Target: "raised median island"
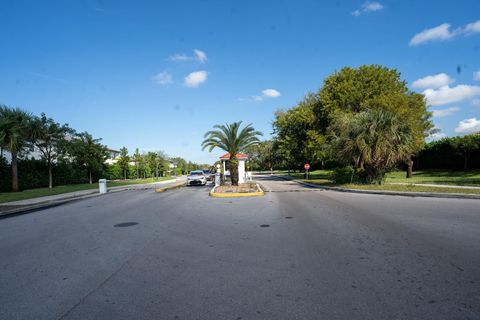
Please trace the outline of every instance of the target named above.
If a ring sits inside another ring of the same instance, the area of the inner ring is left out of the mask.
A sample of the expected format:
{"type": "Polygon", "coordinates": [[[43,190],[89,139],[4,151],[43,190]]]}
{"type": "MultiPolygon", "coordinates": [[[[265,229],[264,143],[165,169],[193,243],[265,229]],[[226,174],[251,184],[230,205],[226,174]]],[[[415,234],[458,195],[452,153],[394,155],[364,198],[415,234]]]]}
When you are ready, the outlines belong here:
{"type": "Polygon", "coordinates": [[[229,197],[241,197],[262,196],[265,194],[261,187],[256,183],[251,182],[247,183],[242,183],[237,186],[229,185],[216,186],[211,190],[210,195],[214,197],[220,197],[224,198],[229,197]]]}

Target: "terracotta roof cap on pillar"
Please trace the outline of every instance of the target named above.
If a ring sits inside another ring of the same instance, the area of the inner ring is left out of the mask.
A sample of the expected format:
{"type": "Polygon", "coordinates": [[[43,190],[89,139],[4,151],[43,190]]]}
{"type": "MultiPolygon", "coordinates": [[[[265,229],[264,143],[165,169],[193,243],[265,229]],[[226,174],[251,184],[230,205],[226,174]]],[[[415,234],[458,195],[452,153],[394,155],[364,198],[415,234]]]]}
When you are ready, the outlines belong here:
{"type": "MultiPolygon", "coordinates": [[[[241,153],[237,153],[236,155],[236,159],[242,160],[247,159],[248,159],[248,155],[246,154],[241,153]]],[[[222,160],[229,160],[230,158],[230,153],[227,153],[223,155],[219,158],[222,160]]]]}

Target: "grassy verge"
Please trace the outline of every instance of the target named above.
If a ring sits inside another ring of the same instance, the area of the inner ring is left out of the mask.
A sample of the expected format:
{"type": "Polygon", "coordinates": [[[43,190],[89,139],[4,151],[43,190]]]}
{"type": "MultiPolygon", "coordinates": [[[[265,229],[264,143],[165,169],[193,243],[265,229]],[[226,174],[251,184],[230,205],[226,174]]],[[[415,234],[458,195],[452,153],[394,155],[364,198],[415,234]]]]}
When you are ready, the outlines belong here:
{"type": "MultiPolygon", "coordinates": [[[[476,189],[461,188],[463,189],[437,186],[420,186],[411,184],[433,184],[457,186],[471,186],[480,187],[480,170],[458,171],[426,170],[413,172],[413,178],[407,179],[405,171],[395,171],[387,174],[385,184],[381,185],[345,184],[335,184],[329,179],[333,170],[316,170],[311,172],[308,182],[330,187],[336,187],[353,189],[394,191],[407,192],[424,192],[455,193],[480,194],[480,190],[476,189]],[[406,183],[404,185],[395,183],[406,183]]],[[[304,180],[304,172],[294,173],[289,173],[293,178],[304,180]]],[[[287,171],[281,171],[278,173],[287,175],[287,171]]]]}
{"type": "Polygon", "coordinates": [[[429,186],[407,185],[394,185],[390,184],[376,185],[350,184],[335,184],[328,180],[318,179],[313,179],[311,180],[305,180],[305,182],[316,184],[323,186],[332,187],[351,189],[369,190],[388,191],[411,192],[423,192],[446,193],[453,193],[476,194],[480,194],[480,189],[457,188],[441,187],[429,186]]]}
{"type": "Polygon", "coordinates": [[[425,170],[423,171],[417,171],[413,173],[413,178],[407,179],[404,171],[396,171],[388,174],[387,176],[386,183],[413,183],[436,184],[452,185],[471,186],[480,186],[480,170],[456,171],[425,170]]]}
{"type": "MultiPolygon", "coordinates": [[[[23,200],[28,199],[40,197],[60,194],[79,191],[84,190],[94,189],[98,189],[98,182],[93,184],[75,184],[71,185],[57,186],[51,189],[47,188],[39,188],[26,190],[19,192],[14,193],[12,192],[4,193],[0,193],[0,203],[23,200]]],[[[172,177],[160,177],[157,181],[151,178],[147,179],[129,180],[124,180],[108,181],[108,187],[120,186],[136,184],[143,184],[155,182],[172,179],[172,177]]]]}

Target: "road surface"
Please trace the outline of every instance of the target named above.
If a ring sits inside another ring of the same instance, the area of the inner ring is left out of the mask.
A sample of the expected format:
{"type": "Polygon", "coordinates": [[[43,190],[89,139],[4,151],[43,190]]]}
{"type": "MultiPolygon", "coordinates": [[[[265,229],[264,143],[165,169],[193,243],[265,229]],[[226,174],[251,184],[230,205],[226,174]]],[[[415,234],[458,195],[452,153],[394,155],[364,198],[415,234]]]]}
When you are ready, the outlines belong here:
{"type": "Polygon", "coordinates": [[[480,200],[420,198],[345,193],[307,188],[290,181],[265,176],[258,178],[267,191],[264,197],[227,199],[208,197],[209,187],[189,187],[158,194],[150,190],[126,191],[69,203],[61,206],[0,220],[0,319],[305,319],[480,319],[480,200]]]}

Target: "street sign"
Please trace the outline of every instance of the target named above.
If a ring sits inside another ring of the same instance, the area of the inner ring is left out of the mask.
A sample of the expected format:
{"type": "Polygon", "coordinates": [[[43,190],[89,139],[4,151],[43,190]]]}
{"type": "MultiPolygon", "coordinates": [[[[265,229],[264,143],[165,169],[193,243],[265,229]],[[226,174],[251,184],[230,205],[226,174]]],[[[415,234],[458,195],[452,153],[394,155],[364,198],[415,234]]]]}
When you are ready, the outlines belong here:
{"type": "Polygon", "coordinates": [[[305,172],[306,170],[305,174],[305,178],[308,179],[309,177],[309,173],[310,165],[307,163],[305,163],[304,166],[305,172]]]}

